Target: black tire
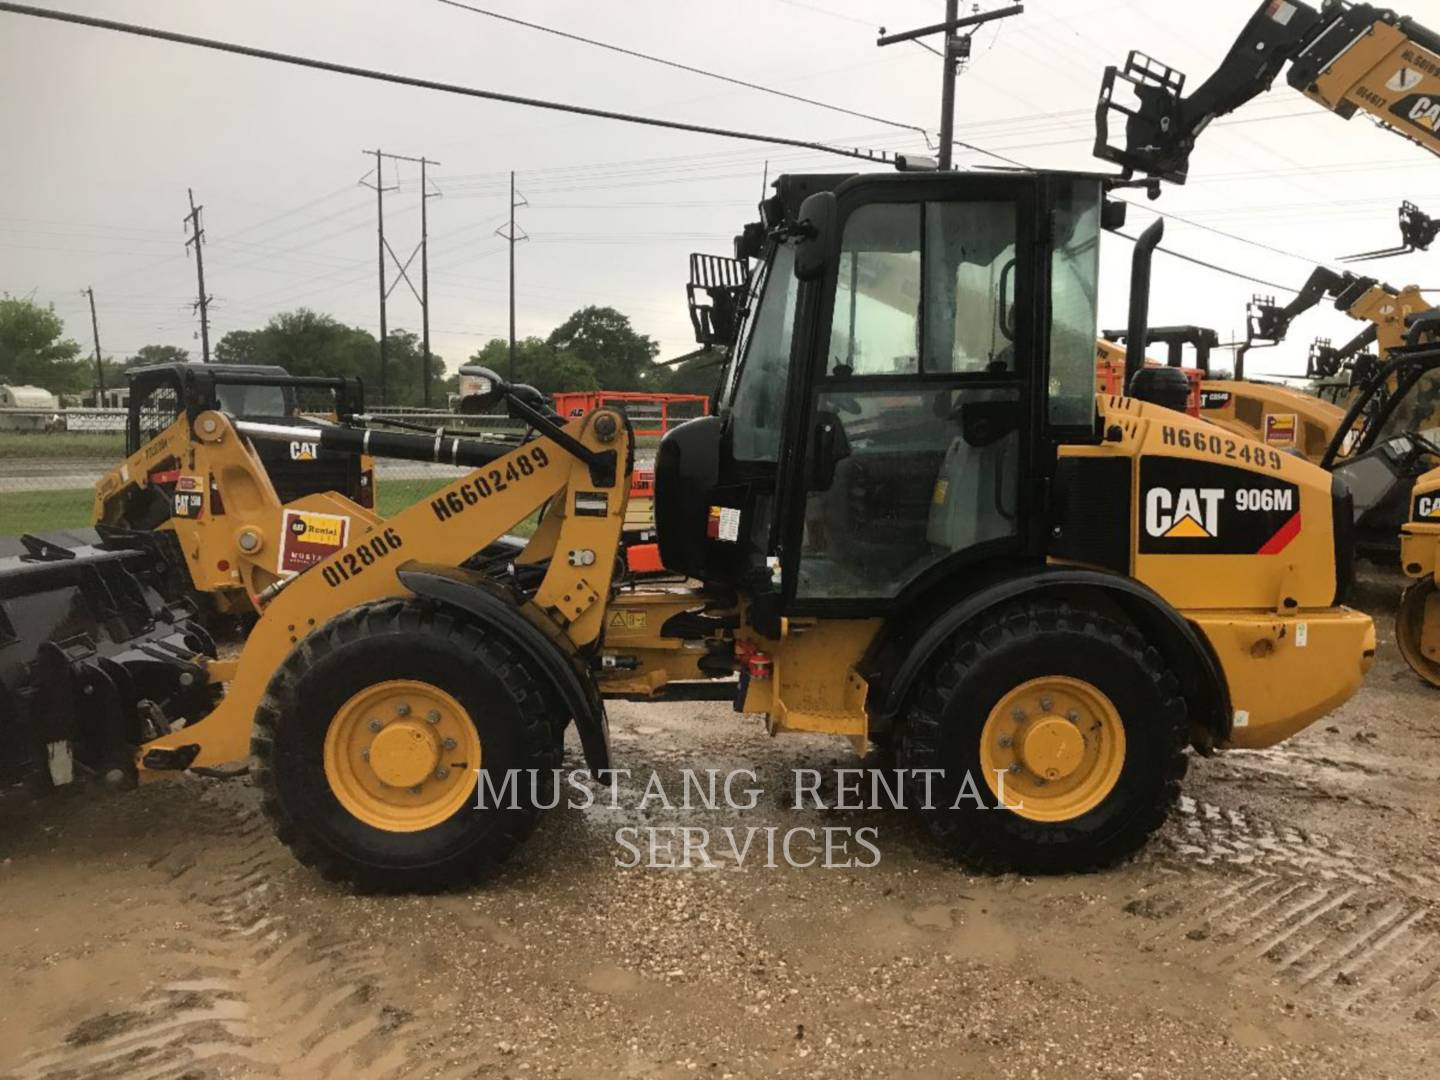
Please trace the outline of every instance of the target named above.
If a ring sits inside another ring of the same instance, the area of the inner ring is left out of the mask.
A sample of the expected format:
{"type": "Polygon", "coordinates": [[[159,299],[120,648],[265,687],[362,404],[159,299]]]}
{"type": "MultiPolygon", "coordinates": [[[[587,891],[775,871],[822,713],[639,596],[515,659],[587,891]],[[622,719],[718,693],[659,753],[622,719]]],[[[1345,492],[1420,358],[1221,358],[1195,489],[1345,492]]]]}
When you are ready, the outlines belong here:
{"type": "Polygon", "coordinates": [[[517,784],[517,805],[475,810],[474,788],[467,803],[442,823],[419,831],[393,832],[366,824],[346,810],[332,792],[324,769],[323,748],[329,723],[341,705],[366,687],[394,678],[430,682],[456,699],[465,709],[480,736],[483,766],[498,789],[508,771],[541,770],[540,802],[550,803],[551,779],[560,765],[564,725],[517,651],[500,634],[463,615],[427,601],[408,599],[374,602],[343,613],[302,641],[273,677],[256,715],[251,747],[264,806],[277,835],[301,861],[327,878],[373,892],[428,892],[476,880],[507,858],[532,831],[540,817],[528,780],[517,784]]]}
{"type": "Polygon", "coordinates": [[[945,645],[918,680],[900,736],[900,760],[904,769],[941,769],[929,807],[920,811],[932,835],[954,856],[978,870],[1035,874],[1089,871],[1110,865],[1137,852],[1165,820],[1178,799],[1187,761],[1188,722],[1177,679],[1134,627],[1094,610],[1038,601],[1008,605],[982,617],[945,645]],[[1032,679],[1054,676],[1083,680],[1107,695],[1119,713],[1125,736],[1125,755],[1114,788],[1092,809],[1068,821],[1035,821],[1003,807],[981,775],[980,735],[993,707],[1012,689],[1032,679]],[[961,792],[978,790],[980,801],[961,792]],[[961,788],[967,774],[974,785],[961,788]]]}

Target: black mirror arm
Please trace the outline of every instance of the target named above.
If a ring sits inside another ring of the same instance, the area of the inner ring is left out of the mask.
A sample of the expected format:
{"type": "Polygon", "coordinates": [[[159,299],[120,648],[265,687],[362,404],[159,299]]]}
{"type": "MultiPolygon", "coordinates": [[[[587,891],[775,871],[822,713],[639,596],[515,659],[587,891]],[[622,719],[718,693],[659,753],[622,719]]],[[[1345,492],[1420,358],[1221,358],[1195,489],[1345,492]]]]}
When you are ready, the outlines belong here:
{"type": "Polygon", "coordinates": [[[594,451],[573,437],[551,418],[506,389],[506,399],[512,413],[576,458],[589,466],[593,482],[598,486],[608,486],[614,483],[616,456],[614,451],[594,451]]]}

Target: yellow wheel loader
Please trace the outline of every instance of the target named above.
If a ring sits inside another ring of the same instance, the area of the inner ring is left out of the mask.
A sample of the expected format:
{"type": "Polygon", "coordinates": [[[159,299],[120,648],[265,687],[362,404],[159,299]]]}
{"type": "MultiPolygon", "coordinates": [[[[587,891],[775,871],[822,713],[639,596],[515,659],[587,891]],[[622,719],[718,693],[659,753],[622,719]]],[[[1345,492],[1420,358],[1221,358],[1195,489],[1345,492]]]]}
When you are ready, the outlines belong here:
{"type": "MultiPolygon", "coordinates": [[[[532,433],[513,449],[466,438],[238,420],[208,411],[192,427],[195,448],[313,440],[326,450],[448,461],[474,470],[409,509],[383,520],[358,509],[343,549],[272,589],[238,660],[176,656],[218,704],[202,713],[186,702],[149,701],[164,734],[134,740],[132,769],[141,781],[253,757],[268,814],[298,856],[330,877],[384,889],[430,888],[470,878],[507,857],[554,798],[564,729],[574,723],[588,768],[602,778],[612,766],[602,695],[616,683],[689,652],[693,671],[740,672],[738,707],[764,716],[768,731],[835,733],[857,747],[889,741],[908,776],[928,778],[918,808],[941,847],[974,866],[1048,873],[1104,866],[1137,850],[1176,804],[1187,749],[1272,746],[1356,692],[1375,648],[1371,619],[1342,605],[1350,562],[1348,496],[1328,475],[1306,462],[1146,401],[1094,393],[1095,293],[1102,220],[1117,223],[1097,175],[1027,172],[782,177],[743,253],[755,256],[717,414],[668,432],[656,460],[656,521],[664,566],[690,581],[661,588],[616,583],[616,569],[633,442],[623,416],[604,408],[562,424],[521,389],[493,380],[493,391],[532,433]],[[506,529],[541,508],[541,525],[519,551],[492,554],[506,529]]],[[[56,711],[46,732],[59,755],[83,743],[92,727],[56,711]]],[[[1143,342],[1148,259],[1137,258],[1132,337],[1143,342]]],[[[53,672],[48,692],[78,705],[88,673],[53,672]]]]}
{"type": "Polygon", "coordinates": [[[1355,495],[1362,542],[1367,515],[1374,520],[1377,541],[1394,518],[1399,518],[1399,562],[1403,573],[1413,581],[1402,594],[1397,615],[1396,640],[1401,654],[1416,673],[1432,684],[1440,687],[1440,595],[1435,574],[1440,563],[1440,317],[1434,314],[1412,325],[1413,346],[1394,350],[1391,358],[1352,405],[1348,418],[1353,451],[1335,471],[1345,476],[1355,495]]]}

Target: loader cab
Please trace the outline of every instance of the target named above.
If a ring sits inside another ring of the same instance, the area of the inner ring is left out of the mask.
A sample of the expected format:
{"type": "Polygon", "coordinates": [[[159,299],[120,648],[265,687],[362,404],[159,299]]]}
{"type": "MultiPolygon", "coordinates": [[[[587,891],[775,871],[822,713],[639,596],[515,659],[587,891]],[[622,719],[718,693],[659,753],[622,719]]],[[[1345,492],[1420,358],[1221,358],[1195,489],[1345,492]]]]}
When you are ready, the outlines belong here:
{"type": "Polygon", "coordinates": [[[198,415],[199,411],[215,408],[235,416],[250,419],[282,419],[293,415],[297,407],[296,391],[282,382],[290,377],[284,368],[271,365],[202,365],[175,363],[136,368],[126,372],[129,388],[129,405],[127,417],[127,456],[160,434],[182,414],[198,415]],[[224,382],[225,376],[238,375],[269,378],[271,382],[243,384],[224,382]]]}
{"type": "Polygon", "coordinates": [[[1412,493],[1420,476],[1440,466],[1440,346],[1426,344],[1392,350],[1390,360],[1371,376],[1352,402],[1321,463],[1344,481],[1354,500],[1356,552],[1381,564],[1392,564],[1399,554],[1399,528],[1409,520],[1430,515],[1412,515],[1412,493]]]}
{"type": "Polygon", "coordinates": [[[1047,529],[1040,510],[1060,442],[1095,441],[1095,305],[1102,190],[1100,178],[1085,174],[947,173],[854,176],[818,186],[801,177],[781,177],[761,261],[751,278],[744,319],[721,393],[719,416],[685,425],[666,436],[657,459],[657,521],[665,566],[750,594],[759,615],[883,615],[963,574],[1044,559],[1047,529]]]}
{"type": "MultiPolygon", "coordinates": [[[[183,414],[192,421],[206,410],[216,409],[240,420],[283,422],[302,415],[316,422],[331,422],[364,411],[363,386],[355,378],[295,377],[278,365],[172,363],[128,370],[129,398],[126,433],[126,454],[131,456],[162,433],[183,414]]],[[[368,460],[351,453],[324,450],[307,443],[259,441],[254,448],[282,503],[319,492],[338,492],[364,506],[374,506],[373,468],[368,460]]]]}

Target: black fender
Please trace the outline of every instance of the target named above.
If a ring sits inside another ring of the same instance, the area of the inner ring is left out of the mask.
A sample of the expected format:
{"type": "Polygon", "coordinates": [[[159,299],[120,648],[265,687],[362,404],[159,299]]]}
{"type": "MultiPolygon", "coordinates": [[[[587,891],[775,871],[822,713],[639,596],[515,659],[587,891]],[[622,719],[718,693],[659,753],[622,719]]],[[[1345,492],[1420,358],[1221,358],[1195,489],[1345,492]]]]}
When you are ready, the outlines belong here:
{"type": "MultiPolygon", "coordinates": [[[[1072,602],[1090,597],[1120,610],[1156,646],[1178,678],[1193,721],[1217,743],[1228,737],[1233,716],[1225,674],[1205,637],[1160,595],[1133,578],[1103,571],[1062,567],[1031,568],[985,584],[949,604],[917,633],[912,622],[906,641],[877,641],[862,664],[872,681],[871,725],[881,731],[892,729],[906,707],[913,684],[944,642],[987,611],[1015,600],[1047,598],[1072,602]]],[[[890,620],[892,625],[904,625],[904,617],[890,620]]]]}
{"type": "Polygon", "coordinates": [[[575,722],[589,770],[599,777],[611,768],[607,714],[584,659],[567,636],[543,614],[486,577],[452,567],[413,563],[403,564],[396,572],[401,583],[415,595],[462,611],[503,635],[526,657],[575,722]]]}

